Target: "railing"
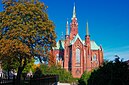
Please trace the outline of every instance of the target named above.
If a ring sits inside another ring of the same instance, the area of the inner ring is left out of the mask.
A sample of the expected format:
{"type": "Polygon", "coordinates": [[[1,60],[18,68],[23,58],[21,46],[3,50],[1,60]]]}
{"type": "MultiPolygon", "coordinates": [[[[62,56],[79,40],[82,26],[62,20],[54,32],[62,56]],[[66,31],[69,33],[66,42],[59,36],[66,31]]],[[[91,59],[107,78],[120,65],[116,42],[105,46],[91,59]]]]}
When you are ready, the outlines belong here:
{"type": "Polygon", "coordinates": [[[0,85],[13,85],[13,79],[0,79],[0,85]]]}
{"type": "MultiPolygon", "coordinates": [[[[59,76],[55,75],[45,75],[47,76],[43,76],[40,78],[26,78],[23,80],[21,80],[21,85],[57,85],[57,84],[59,80],[59,76]]],[[[15,76],[14,79],[4,79],[0,78],[0,85],[15,85],[15,76]]]]}

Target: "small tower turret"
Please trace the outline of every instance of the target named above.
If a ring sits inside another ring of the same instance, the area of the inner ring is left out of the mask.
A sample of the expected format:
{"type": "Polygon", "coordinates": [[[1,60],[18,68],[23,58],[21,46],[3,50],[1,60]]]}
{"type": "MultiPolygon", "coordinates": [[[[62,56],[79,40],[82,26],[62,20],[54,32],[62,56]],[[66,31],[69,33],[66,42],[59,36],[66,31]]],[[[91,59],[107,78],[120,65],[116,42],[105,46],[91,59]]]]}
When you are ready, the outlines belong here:
{"type": "Polygon", "coordinates": [[[65,39],[68,40],[69,36],[69,32],[68,27],[69,29],[68,24],[68,20],[67,18],[66,27],[66,32],[65,39]]]}
{"type": "Polygon", "coordinates": [[[89,32],[88,21],[86,24],[86,38],[85,36],[86,40],[86,45],[89,46],[90,46],[90,37],[89,32]]]}
{"type": "Polygon", "coordinates": [[[67,19],[66,28],[66,35],[69,35],[68,30],[68,21],[67,19]]]}
{"type": "Polygon", "coordinates": [[[92,63],[91,50],[90,37],[89,32],[88,21],[86,24],[86,33],[85,40],[86,48],[86,52],[87,60],[86,58],[87,62],[87,71],[91,71],[92,67],[92,63]]]}

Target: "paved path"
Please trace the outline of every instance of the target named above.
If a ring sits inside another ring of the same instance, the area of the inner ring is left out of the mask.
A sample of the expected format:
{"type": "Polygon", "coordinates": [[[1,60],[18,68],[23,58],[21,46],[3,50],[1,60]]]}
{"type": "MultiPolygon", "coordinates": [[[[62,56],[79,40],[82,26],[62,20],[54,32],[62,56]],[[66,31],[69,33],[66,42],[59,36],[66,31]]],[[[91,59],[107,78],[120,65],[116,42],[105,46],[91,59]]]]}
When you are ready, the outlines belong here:
{"type": "Polygon", "coordinates": [[[59,83],[59,81],[57,85],[71,85],[68,83],[59,83]]]}

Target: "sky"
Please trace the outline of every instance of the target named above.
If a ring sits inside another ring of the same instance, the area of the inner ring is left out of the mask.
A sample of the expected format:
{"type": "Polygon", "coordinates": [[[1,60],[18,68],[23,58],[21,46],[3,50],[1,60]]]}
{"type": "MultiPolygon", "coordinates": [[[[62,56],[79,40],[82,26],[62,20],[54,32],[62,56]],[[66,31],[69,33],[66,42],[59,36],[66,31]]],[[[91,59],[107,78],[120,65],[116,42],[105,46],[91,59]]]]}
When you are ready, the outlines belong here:
{"type": "MultiPolygon", "coordinates": [[[[49,17],[49,19],[53,21],[55,25],[55,28],[57,36],[57,41],[62,37],[62,31],[64,36],[65,34],[66,22],[68,18],[69,24],[70,25],[71,20],[72,16],[73,6],[75,1],[76,7],[76,15],[78,22],[78,29],[80,37],[84,40],[85,39],[86,31],[86,23],[88,20],[89,26],[89,32],[92,40],[96,41],[97,44],[102,46],[103,47],[104,55],[104,59],[110,60],[114,60],[114,55],[116,55],[120,56],[121,60],[122,58],[125,60],[129,60],[129,0],[40,0],[40,1],[45,3],[46,6],[48,6],[47,12],[49,17]]],[[[2,11],[3,10],[1,0],[0,1],[0,11],[2,11]]]]}

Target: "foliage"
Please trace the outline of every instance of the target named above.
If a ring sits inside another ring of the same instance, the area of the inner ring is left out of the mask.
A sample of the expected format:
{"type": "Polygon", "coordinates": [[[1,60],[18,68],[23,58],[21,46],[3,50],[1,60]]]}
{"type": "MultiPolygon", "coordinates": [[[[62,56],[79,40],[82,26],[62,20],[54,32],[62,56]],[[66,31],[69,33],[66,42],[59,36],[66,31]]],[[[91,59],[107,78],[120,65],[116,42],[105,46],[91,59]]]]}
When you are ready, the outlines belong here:
{"type": "Polygon", "coordinates": [[[40,68],[36,68],[35,72],[33,76],[33,78],[41,78],[43,74],[42,73],[41,69],[40,68]]]}
{"type": "MultiPolygon", "coordinates": [[[[33,2],[35,0],[28,0],[30,1],[22,0],[3,0],[4,9],[5,9],[4,11],[0,12],[0,60],[3,62],[14,63],[15,59],[17,61],[18,65],[17,80],[20,80],[20,77],[22,72],[28,63],[29,63],[33,60],[34,56],[39,58],[40,60],[41,63],[42,61],[42,57],[47,57],[48,55],[49,50],[55,45],[55,41],[56,35],[54,29],[54,25],[52,21],[48,19],[48,16],[46,12],[47,7],[44,4],[37,1],[33,2]]],[[[17,68],[12,66],[11,66],[12,64],[10,66],[10,68],[17,68]]]]}
{"type": "Polygon", "coordinates": [[[9,70],[17,71],[18,65],[19,67],[19,62],[16,62],[18,61],[14,58],[9,59],[8,61],[4,62],[2,62],[2,69],[6,71],[11,71],[9,70]]]}
{"type": "Polygon", "coordinates": [[[40,67],[40,64],[35,64],[31,67],[33,68],[33,72],[34,72],[37,70],[35,69],[40,67]]]}
{"type": "Polygon", "coordinates": [[[35,60],[34,60],[32,57],[31,62],[27,62],[27,64],[22,73],[27,73],[31,71],[33,72],[34,70],[34,68],[33,68],[35,60]]]}
{"type": "MultiPolygon", "coordinates": [[[[23,63],[27,60],[25,59],[32,57],[30,55],[30,51],[28,47],[29,46],[27,46],[20,41],[15,39],[13,40],[5,39],[1,39],[0,42],[0,59],[4,65],[5,65],[7,62],[9,66],[10,63],[10,67],[8,68],[12,69],[16,69],[17,68],[16,63],[17,65],[21,64],[19,65],[22,66],[26,63],[23,63]],[[22,63],[17,62],[15,61],[19,61],[22,63]],[[14,64],[15,62],[16,64],[14,64]]],[[[29,63],[29,60],[28,61],[29,63]]]]}
{"type": "Polygon", "coordinates": [[[128,69],[129,67],[126,62],[120,61],[119,62],[119,57],[118,57],[114,60],[116,61],[111,61],[107,63],[104,63],[103,66],[102,66],[98,69],[91,73],[91,75],[88,81],[88,85],[129,85],[129,69],[128,69]]]}
{"type": "Polygon", "coordinates": [[[56,60],[55,55],[52,54],[52,50],[49,54],[48,58],[49,60],[48,61],[50,62],[48,62],[50,66],[52,65],[56,65],[56,61],[55,58],[56,60]]]}
{"type": "MultiPolygon", "coordinates": [[[[54,44],[55,46],[55,42],[56,34],[55,36],[54,26],[53,22],[48,19],[48,16],[46,12],[46,6],[42,3],[39,2],[35,3],[24,2],[24,3],[17,2],[13,2],[13,5],[10,4],[12,3],[7,3],[10,5],[4,9],[6,10],[0,13],[0,20],[2,23],[0,25],[1,32],[0,35],[1,35],[0,39],[3,38],[13,39],[17,39],[24,43],[29,47],[31,51],[31,55],[34,56],[38,56],[40,59],[41,61],[41,56],[44,57],[46,57],[48,52],[48,49],[49,51],[54,44]]],[[[5,4],[7,4],[6,2],[5,4]]]]}
{"type": "MultiPolygon", "coordinates": [[[[40,67],[40,70],[38,69],[39,72],[41,70],[43,75],[59,75],[59,82],[63,82],[68,83],[66,82],[70,83],[73,82],[73,78],[70,72],[66,71],[66,70],[61,68],[61,67],[53,65],[54,66],[48,66],[44,64],[43,63],[40,67]]],[[[41,75],[40,74],[40,76],[41,76],[41,75]]]]}
{"type": "Polygon", "coordinates": [[[85,71],[82,75],[80,79],[78,80],[79,84],[80,85],[87,85],[88,81],[89,77],[90,79],[91,72],[89,72],[85,71]]]}
{"type": "MultiPolygon", "coordinates": [[[[8,61],[4,62],[2,62],[2,69],[6,71],[9,71],[7,70],[11,71],[12,70],[17,72],[18,70],[19,63],[15,58],[11,58],[13,59],[9,59],[8,61]]],[[[34,70],[33,65],[34,67],[34,59],[33,59],[29,62],[27,62],[27,64],[24,69],[22,73],[26,73],[30,72],[31,69],[33,71],[34,70]]],[[[28,60],[27,59],[27,61],[28,61],[28,60]]]]}

